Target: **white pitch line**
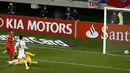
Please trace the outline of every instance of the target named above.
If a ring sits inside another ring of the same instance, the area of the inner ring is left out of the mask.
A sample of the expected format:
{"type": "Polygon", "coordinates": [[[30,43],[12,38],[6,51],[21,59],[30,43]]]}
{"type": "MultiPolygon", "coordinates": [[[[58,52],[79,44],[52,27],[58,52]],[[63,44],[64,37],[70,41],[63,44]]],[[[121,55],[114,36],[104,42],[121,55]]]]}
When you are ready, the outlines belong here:
{"type": "MultiPolygon", "coordinates": [[[[86,67],[99,68],[108,69],[117,70],[130,71],[130,69],[126,69],[122,68],[112,67],[104,66],[94,65],[82,64],[74,63],[64,62],[56,61],[44,60],[40,59],[42,60],[36,60],[38,61],[52,63],[63,64],[70,65],[79,66],[86,67]]],[[[0,56],[2,58],[7,58],[7,56],[0,56]]]]}
{"type": "MultiPolygon", "coordinates": [[[[78,53],[87,53],[94,54],[105,55],[101,53],[86,51],[82,51],[76,50],[69,50],[71,49],[67,50],[69,49],[64,49],[60,48],[62,49],[57,49],[57,47],[48,47],[50,48],[43,46],[38,46],[39,48],[48,49],[54,50],[65,51],[78,53]]],[[[114,54],[105,54],[106,55],[114,56],[125,57],[130,57],[130,56],[126,55],[122,55],[114,54]]],[[[37,46],[29,46],[32,47],[36,47],[37,49],[37,46]]]]}
{"type": "Polygon", "coordinates": [[[82,64],[74,63],[62,62],[55,61],[43,60],[37,60],[40,61],[47,62],[60,64],[65,64],[78,66],[90,67],[101,68],[108,69],[119,70],[130,71],[130,69],[126,69],[122,68],[112,67],[104,66],[94,65],[82,64]]]}
{"type": "MultiPolygon", "coordinates": [[[[130,69],[126,69],[113,67],[102,66],[94,65],[83,64],[73,63],[63,62],[55,61],[43,60],[38,60],[36,61],[47,62],[51,63],[64,64],[71,65],[80,66],[89,67],[102,68],[108,69],[121,70],[130,71],[130,69]]],[[[2,58],[7,58],[7,56],[0,56],[2,58]]]]}
{"type": "MultiPolygon", "coordinates": [[[[62,49],[64,48],[59,49],[56,47],[50,47],[48,48],[48,46],[43,46],[39,45],[36,44],[35,46],[29,45],[29,47],[36,47],[37,49],[37,45],[39,49],[40,48],[53,50],[64,51],[65,51],[79,53],[86,53],[95,54],[104,55],[113,56],[126,57],[130,57],[129,55],[124,55],[112,54],[104,54],[95,52],[85,51],[73,50],[68,49],[70,50],[67,49],[62,49]]],[[[0,44],[4,44],[5,43],[0,43],[0,44]]],[[[2,48],[1,46],[0,48],[2,48]]],[[[4,46],[3,48],[5,48],[4,46]]],[[[33,45],[34,45],[34,44],[33,43],[33,45]]]]}

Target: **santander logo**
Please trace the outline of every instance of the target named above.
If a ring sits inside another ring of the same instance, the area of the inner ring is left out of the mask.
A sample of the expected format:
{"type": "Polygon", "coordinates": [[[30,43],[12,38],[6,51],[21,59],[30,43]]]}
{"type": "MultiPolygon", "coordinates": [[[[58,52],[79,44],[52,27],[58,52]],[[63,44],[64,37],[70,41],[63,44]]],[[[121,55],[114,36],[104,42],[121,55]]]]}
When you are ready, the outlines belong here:
{"type": "Polygon", "coordinates": [[[0,26],[1,28],[4,24],[4,22],[2,18],[0,18],[0,26]]]}
{"type": "Polygon", "coordinates": [[[90,38],[96,38],[100,35],[99,34],[95,29],[93,23],[92,26],[91,26],[89,31],[86,32],[86,36],[90,38]]]}

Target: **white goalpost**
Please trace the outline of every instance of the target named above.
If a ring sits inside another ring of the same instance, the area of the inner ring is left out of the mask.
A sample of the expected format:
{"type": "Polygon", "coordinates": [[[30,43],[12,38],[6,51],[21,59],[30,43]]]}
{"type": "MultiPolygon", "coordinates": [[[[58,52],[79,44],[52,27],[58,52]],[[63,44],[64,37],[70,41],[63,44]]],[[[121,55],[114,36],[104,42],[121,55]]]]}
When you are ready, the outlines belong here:
{"type": "Polygon", "coordinates": [[[117,8],[109,7],[105,7],[104,10],[104,32],[103,36],[104,34],[103,41],[103,54],[106,54],[107,52],[107,46],[106,48],[107,44],[107,40],[105,36],[106,36],[107,32],[106,27],[107,29],[107,23],[108,25],[107,21],[108,19],[107,18],[107,14],[108,10],[119,11],[125,11],[130,13],[130,9],[124,8],[117,8]]]}

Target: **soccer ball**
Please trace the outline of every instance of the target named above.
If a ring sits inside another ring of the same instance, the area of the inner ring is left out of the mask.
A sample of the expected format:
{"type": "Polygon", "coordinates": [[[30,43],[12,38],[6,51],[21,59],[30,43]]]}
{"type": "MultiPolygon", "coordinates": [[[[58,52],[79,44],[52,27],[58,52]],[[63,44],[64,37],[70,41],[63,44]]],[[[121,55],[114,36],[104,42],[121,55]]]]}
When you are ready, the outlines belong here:
{"type": "Polygon", "coordinates": [[[128,52],[130,51],[126,50],[125,49],[124,54],[128,55],[130,53],[128,52]]]}

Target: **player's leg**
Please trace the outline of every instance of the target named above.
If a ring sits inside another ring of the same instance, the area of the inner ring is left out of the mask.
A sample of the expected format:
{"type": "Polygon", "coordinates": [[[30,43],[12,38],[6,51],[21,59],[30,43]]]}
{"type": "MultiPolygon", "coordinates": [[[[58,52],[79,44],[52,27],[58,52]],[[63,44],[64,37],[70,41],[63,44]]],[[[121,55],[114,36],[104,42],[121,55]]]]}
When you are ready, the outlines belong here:
{"type": "Polygon", "coordinates": [[[11,51],[10,56],[10,61],[14,60],[13,59],[13,53],[11,51]]]}
{"type": "Polygon", "coordinates": [[[29,69],[29,67],[27,63],[27,61],[24,57],[24,63],[27,70],[29,69]]]}
{"type": "Polygon", "coordinates": [[[4,51],[2,52],[3,54],[8,53],[7,50],[8,46],[6,44],[5,48],[6,47],[4,51]]]}
{"type": "Polygon", "coordinates": [[[24,63],[27,70],[29,69],[29,66],[28,66],[25,54],[23,54],[22,57],[24,59],[24,63]]]}
{"type": "Polygon", "coordinates": [[[26,59],[30,66],[32,64],[32,60],[31,60],[30,56],[26,55],[26,59]]]}
{"type": "Polygon", "coordinates": [[[30,66],[32,64],[37,64],[39,62],[33,61],[32,60],[30,56],[26,56],[26,59],[30,66]]]}
{"type": "Polygon", "coordinates": [[[13,48],[11,48],[10,51],[9,56],[10,54],[10,61],[12,61],[14,52],[13,48]]]}
{"type": "Polygon", "coordinates": [[[18,62],[18,59],[13,59],[15,60],[9,61],[9,65],[14,64],[16,63],[14,62],[18,62]]]}
{"type": "Polygon", "coordinates": [[[15,65],[19,65],[24,64],[24,59],[20,59],[19,61],[15,62],[15,65]]]}
{"type": "Polygon", "coordinates": [[[9,58],[11,62],[13,60],[12,56],[13,58],[13,53],[9,47],[6,48],[8,55],[9,53],[9,58]]]}
{"type": "Polygon", "coordinates": [[[30,52],[25,52],[25,54],[30,56],[34,56],[36,55],[30,52]]]}
{"type": "Polygon", "coordinates": [[[14,51],[12,47],[7,47],[6,49],[9,55],[10,61],[14,60],[13,59],[13,57],[14,51]]]}
{"type": "Polygon", "coordinates": [[[36,61],[32,61],[32,64],[38,64],[38,62],[36,61]]]}
{"type": "Polygon", "coordinates": [[[23,51],[19,51],[18,59],[21,60],[19,59],[24,59],[24,63],[27,70],[29,69],[29,67],[27,63],[26,57],[23,51]]]}
{"type": "Polygon", "coordinates": [[[3,54],[7,53],[7,50],[5,50],[2,52],[3,54]]]}

